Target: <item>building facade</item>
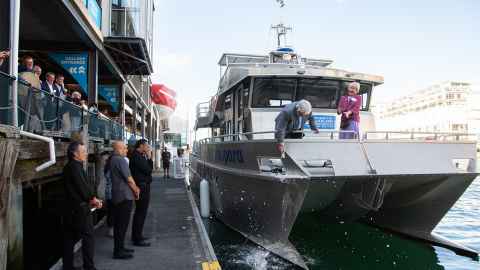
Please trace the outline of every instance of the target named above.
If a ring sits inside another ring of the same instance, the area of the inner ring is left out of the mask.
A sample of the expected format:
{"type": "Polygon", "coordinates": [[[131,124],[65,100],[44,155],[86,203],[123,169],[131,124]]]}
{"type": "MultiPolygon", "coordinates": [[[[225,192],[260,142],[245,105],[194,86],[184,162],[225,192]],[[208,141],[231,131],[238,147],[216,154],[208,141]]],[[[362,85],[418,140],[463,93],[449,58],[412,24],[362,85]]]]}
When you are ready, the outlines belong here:
{"type": "MultiPolygon", "coordinates": [[[[18,64],[22,65],[22,58],[28,55],[44,70],[39,80],[45,80],[45,71],[64,75],[67,88],[72,91],[78,90],[90,106],[95,105],[100,110],[108,111],[110,119],[121,126],[122,131],[121,138],[125,139],[142,137],[156,143],[162,138],[160,119],[162,115],[150,98],[151,75],[153,68],[151,63],[153,47],[153,25],[154,7],[153,0],[65,0],[45,1],[25,0],[15,1],[1,2],[2,19],[5,19],[0,36],[1,49],[9,48],[12,55],[1,68],[5,85],[10,77],[12,89],[9,93],[7,105],[15,106],[14,92],[18,94],[15,86],[18,82],[18,64]]],[[[2,111],[2,123],[22,127],[25,110],[20,102],[20,113],[13,110],[9,112],[2,111]]]]}
{"type": "Polygon", "coordinates": [[[447,132],[470,133],[480,133],[480,93],[478,88],[471,83],[455,81],[445,81],[390,101],[376,104],[373,110],[376,120],[376,125],[378,130],[418,132],[447,132]]]}
{"type": "MultiPolygon", "coordinates": [[[[96,189],[100,198],[105,191],[103,170],[113,139],[128,142],[141,138],[147,139],[153,145],[155,164],[159,165],[160,151],[164,132],[168,127],[165,114],[151,99],[151,85],[153,42],[153,19],[155,8],[152,0],[1,0],[0,5],[0,81],[0,152],[7,148],[13,159],[11,173],[4,175],[3,167],[0,179],[0,270],[49,269],[61,257],[62,237],[62,221],[63,187],[62,170],[68,159],[65,151],[72,140],[83,141],[88,149],[89,158],[85,165],[90,183],[96,189]],[[64,78],[63,82],[55,81],[60,88],[54,90],[48,82],[53,75],[55,79],[64,78]],[[3,58],[3,51],[8,51],[9,57],[3,58]],[[42,243],[48,243],[47,249],[42,243]]],[[[96,223],[103,217],[100,212],[95,218],[96,223]]]]}

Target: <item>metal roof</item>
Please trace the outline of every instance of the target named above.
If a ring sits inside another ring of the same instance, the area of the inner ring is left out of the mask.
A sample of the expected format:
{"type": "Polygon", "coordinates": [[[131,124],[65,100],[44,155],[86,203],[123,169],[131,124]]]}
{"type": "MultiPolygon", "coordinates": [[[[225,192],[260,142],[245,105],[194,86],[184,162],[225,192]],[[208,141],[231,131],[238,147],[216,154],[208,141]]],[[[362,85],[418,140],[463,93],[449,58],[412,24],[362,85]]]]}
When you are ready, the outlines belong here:
{"type": "MultiPolygon", "coordinates": [[[[226,66],[230,64],[239,64],[260,63],[269,63],[269,56],[267,55],[240,54],[232,53],[224,53],[221,57],[218,63],[221,66],[226,66]]],[[[333,63],[333,60],[325,59],[320,59],[306,58],[302,57],[301,60],[305,65],[325,67],[333,63]]]]}
{"type": "Polygon", "coordinates": [[[268,56],[263,55],[243,54],[228,53],[224,53],[220,59],[218,63],[218,65],[223,66],[227,66],[227,64],[238,63],[268,63],[268,56]]]}
{"type": "Polygon", "coordinates": [[[120,37],[107,37],[104,39],[106,48],[114,59],[116,63],[125,75],[150,75],[153,71],[153,70],[146,44],[144,38],[120,37]]]}

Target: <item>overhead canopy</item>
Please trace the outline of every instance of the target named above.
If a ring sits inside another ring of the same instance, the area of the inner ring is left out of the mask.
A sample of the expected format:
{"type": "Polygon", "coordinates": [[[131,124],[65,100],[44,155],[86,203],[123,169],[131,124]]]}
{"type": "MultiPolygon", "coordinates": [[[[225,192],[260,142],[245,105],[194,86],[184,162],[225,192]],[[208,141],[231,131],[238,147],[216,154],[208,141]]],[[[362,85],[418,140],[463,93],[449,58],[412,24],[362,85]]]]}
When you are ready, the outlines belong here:
{"type": "Polygon", "coordinates": [[[145,40],[143,38],[127,37],[107,37],[105,40],[105,46],[125,75],[150,75],[153,71],[151,62],[145,40]]]}

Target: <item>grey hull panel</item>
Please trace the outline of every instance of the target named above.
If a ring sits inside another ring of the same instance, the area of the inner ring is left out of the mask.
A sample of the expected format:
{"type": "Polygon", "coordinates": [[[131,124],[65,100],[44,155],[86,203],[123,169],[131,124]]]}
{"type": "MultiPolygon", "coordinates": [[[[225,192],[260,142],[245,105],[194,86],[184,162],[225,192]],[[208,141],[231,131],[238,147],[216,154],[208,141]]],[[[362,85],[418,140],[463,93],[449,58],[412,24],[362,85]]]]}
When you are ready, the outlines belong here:
{"type": "MultiPolygon", "coordinates": [[[[269,180],[257,178],[240,177],[227,171],[218,170],[213,173],[209,172],[210,194],[214,213],[221,221],[253,242],[260,245],[275,254],[303,268],[308,269],[302,257],[288,239],[290,233],[300,210],[308,187],[309,181],[282,182],[271,179],[269,180]]],[[[192,177],[192,189],[198,196],[198,177],[192,177]]]]}
{"type": "MultiPolygon", "coordinates": [[[[458,174],[393,175],[354,177],[313,177],[309,179],[287,179],[281,182],[277,179],[251,176],[234,170],[223,169],[203,163],[197,164],[210,183],[210,195],[215,215],[227,225],[266,249],[303,268],[307,269],[302,257],[288,239],[291,230],[299,213],[316,212],[323,218],[317,222],[325,222],[332,218],[336,221],[352,221],[365,219],[373,225],[449,248],[461,254],[473,257],[478,255],[476,251],[460,245],[431,233],[435,227],[478,175],[474,173],[458,174]]],[[[200,179],[194,179],[192,183],[194,192],[200,179]]]]}
{"type": "MultiPolygon", "coordinates": [[[[383,205],[377,212],[370,212],[367,220],[373,225],[406,235],[410,237],[416,238],[449,248],[460,254],[472,257],[478,257],[478,252],[472,249],[461,245],[432,232],[437,225],[441,220],[474,180],[477,175],[471,174],[448,175],[426,176],[421,177],[422,183],[413,187],[409,186],[397,187],[393,184],[392,190],[387,196],[383,205]]],[[[409,179],[403,179],[414,183],[419,177],[412,177],[409,179]]]]}

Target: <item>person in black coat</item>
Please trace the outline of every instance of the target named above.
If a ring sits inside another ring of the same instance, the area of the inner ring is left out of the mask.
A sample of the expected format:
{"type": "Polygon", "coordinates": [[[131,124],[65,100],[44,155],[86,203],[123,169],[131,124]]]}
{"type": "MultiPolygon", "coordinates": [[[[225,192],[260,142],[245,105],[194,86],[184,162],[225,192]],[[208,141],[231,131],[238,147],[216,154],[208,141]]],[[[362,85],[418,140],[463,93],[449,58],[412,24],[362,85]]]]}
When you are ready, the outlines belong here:
{"type": "Polygon", "coordinates": [[[132,154],[129,165],[132,176],[136,184],[140,189],[140,194],[139,199],[135,202],[136,206],[132,226],[132,241],[135,246],[150,246],[150,243],[146,242],[147,238],[143,237],[143,229],[149,205],[150,197],[150,185],[152,181],[153,162],[151,158],[151,149],[146,139],[142,139],[137,141],[135,148],[132,154]]]}
{"type": "Polygon", "coordinates": [[[96,198],[93,186],[88,180],[83,165],[88,156],[85,146],[78,142],[72,142],[68,148],[68,162],[63,171],[63,178],[65,193],[65,206],[63,219],[64,229],[63,270],[71,270],[75,269],[73,265],[74,251],[74,245],[79,237],[82,241],[83,269],[88,270],[94,270],[94,251],[93,220],[91,212],[92,207],[98,209],[102,207],[102,202],[96,198]]]}

